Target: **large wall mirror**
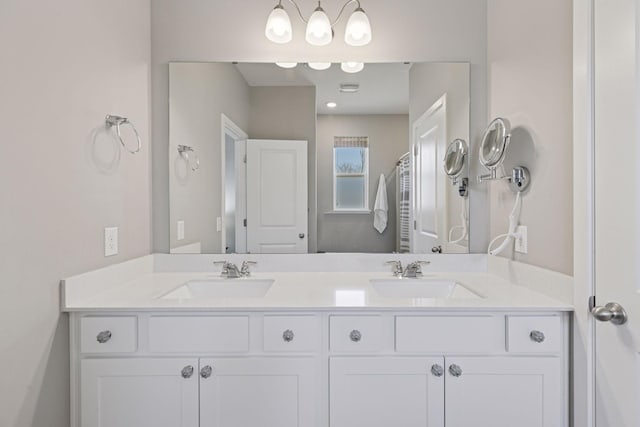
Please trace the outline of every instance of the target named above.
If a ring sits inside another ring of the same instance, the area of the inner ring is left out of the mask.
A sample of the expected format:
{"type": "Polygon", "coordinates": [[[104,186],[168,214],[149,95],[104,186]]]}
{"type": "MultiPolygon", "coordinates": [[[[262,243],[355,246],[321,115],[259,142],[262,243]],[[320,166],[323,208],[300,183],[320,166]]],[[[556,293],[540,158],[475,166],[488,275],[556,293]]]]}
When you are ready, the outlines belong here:
{"type": "Polygon", "coordinates": [[[468,253],[469,225],[468,165],[470,68],[468,63],[368,63],[358,72],[338,64],[204,63],[170,63],[170,237],[171,253],[282,253],[361,252],[468,253]]]}

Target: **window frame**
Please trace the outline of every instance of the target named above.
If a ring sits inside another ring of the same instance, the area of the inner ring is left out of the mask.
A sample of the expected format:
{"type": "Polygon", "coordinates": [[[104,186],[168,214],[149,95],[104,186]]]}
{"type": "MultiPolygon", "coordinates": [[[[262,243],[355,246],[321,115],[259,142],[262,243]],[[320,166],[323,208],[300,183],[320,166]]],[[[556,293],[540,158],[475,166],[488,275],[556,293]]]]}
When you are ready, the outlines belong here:
{"type": "Polygon", "coordinates": [[[333,157],[332,161],[333,167],[333,172],[332,176],[333,182],[333,212],[340,213],[370,213],[371,211],[369,207],[369,144],[365,147],[333,147],[333,157]],[[336,149],[340,148],[359,148],[365,150],[363,173],[359,174],[347,173],[341,173],[340,176],[364,176],[364,202],[362,208],[341,208],[337,206],[337,179],[339,175],[336,170],[336,149]]]}

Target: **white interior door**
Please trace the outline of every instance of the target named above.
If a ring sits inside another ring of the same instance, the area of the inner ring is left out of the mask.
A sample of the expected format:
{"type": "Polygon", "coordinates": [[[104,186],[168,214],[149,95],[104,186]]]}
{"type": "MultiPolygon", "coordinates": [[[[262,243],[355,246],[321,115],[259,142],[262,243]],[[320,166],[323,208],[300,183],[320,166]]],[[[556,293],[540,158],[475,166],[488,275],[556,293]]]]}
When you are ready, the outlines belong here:
{"type": "Polygon", "coordinates": [[[412,244],[412,252],[421,253],[430,253],[433,247],[446,243],[446,219],[446,180],[439,171],[443,168],[443,160],[446,147],[446,94],[432,105],[413,125],[413,148],[414,158],[413,177],[414,187],[413,222],[414,226],[412,244]]]}
{"type": "Polygon", "coordinates": [[[307,141],[261,140],[247,140],[247,248],[249,253],[308,253],[308,211],[307,180],[307,141]]]}
{"type": "Polygon", "coordinates": [[[246,160],[246,140],[239,140],[235,142],[235,181],[236,185],[235,190],[235,204],[236,208],[235,223],[235,245],[237,253],[247,253],[247,234],[246,223],[247,213],[246,160]]]}
{"type": "Polygon", "coordinates": [[[628,322],[619,326],[610,321],[598,321],[595,328],[596,336],[595,346],[596,394],[595,417],[597,427],[625,426],[630,427],[640,426],[640,207],[640,170],[639,107],[638,0],[595,0],[595,256],[596,306],[602,306],[614,302],[621,304],[628,314],[628,322]]]}

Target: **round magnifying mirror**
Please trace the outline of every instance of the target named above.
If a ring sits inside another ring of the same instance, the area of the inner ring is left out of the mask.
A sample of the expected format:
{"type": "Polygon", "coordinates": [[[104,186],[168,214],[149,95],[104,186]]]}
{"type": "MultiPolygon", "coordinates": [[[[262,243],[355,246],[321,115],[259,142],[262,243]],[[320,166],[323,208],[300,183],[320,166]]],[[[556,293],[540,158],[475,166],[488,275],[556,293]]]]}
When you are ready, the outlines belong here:
{"type": "Polygon", "coordinates": [[[480,147],[480,161],[487,169],[495,169],[502,163],[509,142],[511,129],[509,121],[502,118],[496,118],[490,123],[485,132],[480,147]]]}
{"type": "Polygon", "coordinates": [[[465,140],[460,139],[456,139],[448,145],[444,160],[444,169],[446,174],[451,178],[456,178],[462,173],[465,164],[465,160],[468,150],[468,146],[465,140]]]}

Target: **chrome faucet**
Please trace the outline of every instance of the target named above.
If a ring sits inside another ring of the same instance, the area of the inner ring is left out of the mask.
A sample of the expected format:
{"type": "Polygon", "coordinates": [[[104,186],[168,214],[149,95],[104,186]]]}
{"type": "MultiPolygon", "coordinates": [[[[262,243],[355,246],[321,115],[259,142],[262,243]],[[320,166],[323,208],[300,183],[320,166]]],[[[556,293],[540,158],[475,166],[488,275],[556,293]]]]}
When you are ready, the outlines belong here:
{"type": "Polygon", "coordinates": [[[218,265],[222,265],[221,276],[227,278],[238,278],[242,277],[242,273],[235,264],[224,261],[215,261],[214,264],[218,265]]]}
{"type": "Polygon", "coordinates": [[[240,275],[243,277],[249,277],[251,274],[250,270],[250,266],[258,263],[254,261],[248,261],[244,260],[241,266],[240,275]]]}
{"type": "Polygon", "coordinates": [[[421,266],[430,264],[430,261],[416,261],[407,265],[403,273],[402,272],[402,277],[407,278],[416,278],[422,275],[422,271],[421,266]]]}
{"type": "Polygon", "coordinates": [[[401,261],[397,260],[398,261],[387,261],[386,264],[391,264],[392,266],[392,272],[395,277],[403,275],[403,269],[401,261]]]}

